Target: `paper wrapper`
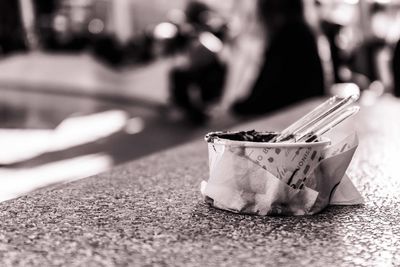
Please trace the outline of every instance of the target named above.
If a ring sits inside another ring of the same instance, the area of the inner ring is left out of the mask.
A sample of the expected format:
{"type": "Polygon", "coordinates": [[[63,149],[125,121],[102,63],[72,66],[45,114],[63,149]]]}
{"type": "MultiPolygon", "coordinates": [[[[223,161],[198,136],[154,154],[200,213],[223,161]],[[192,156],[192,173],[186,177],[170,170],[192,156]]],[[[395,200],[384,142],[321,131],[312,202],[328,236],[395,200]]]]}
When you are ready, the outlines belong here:
{"type": "Polygon", "coordinates": [[[354,134],[331,146],[327,141],[321,142],[296,144],[272,143],[258,143],[223,140],[212,141],[208,142],[210,174],[208,181],[203,181],[201,185],[201,192],[206,202],[210,203],[214,207],[238,213],[265,215],[310,215],[319,212],[330,204],[339,205],[351,205],[364,203],[362,197],[345,173],[349,165],[358,144],[358,137],[354,134]]]}

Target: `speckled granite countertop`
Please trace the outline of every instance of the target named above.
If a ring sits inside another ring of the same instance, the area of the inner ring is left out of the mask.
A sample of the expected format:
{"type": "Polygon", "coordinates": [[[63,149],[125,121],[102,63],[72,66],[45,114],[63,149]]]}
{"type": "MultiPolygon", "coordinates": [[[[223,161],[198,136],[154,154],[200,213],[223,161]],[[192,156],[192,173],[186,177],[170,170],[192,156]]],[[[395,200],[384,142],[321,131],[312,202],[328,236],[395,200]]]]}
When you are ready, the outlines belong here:
{"type": "MultiPolygon", "coordinates": [[[[44,188],[26,196],[0,203],[0,266],[7,266],[251,266],[400,266],[400,175],[398,164],[400,149],[400,125],[398,118],[400,114],[400,101],[385,97],[374,106],[364,107],[353,123],[360,137],[360,145],[350,168],[350,175],[367,202],[364,206],[330,207],[320,214],[308,217],[260,217],[234,214],[214,209],[204,204],[199,193],[199,183],[208,175],[206,144],[201,140],[147,157],[116,168],[110,172],[71,183],[44,188]]],[[[240,127],[250,129],[280,129],[312,107],[310,102],[269,117],[240,127]]]]}

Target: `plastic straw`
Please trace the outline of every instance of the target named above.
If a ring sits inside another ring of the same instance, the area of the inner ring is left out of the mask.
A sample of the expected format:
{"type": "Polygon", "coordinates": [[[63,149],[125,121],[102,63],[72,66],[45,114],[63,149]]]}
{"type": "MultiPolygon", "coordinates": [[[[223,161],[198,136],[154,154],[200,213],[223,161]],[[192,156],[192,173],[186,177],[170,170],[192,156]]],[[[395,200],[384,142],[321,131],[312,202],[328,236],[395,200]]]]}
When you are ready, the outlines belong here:
{"type": "Polygon", "coordinates": [[[297,141],[301,141],[310,142],[317,140],[318,136],[320,136],[328,132],[345,120],[358,112],[360,108],[357,106],[353,106],[334,114],[334,116],[329,117],[322,121],[315,127],[309,132],[298,139],[297,140],[297,141]]]}
{"type": "Polygon", "coordinates": [[[352,95],[345,98],[340,98],[336,96],[332,97],[292,124],[284,130],[283,130],[281,134],[270,142],[281,142],[279,141],[288,142],[297,141],[296,135],[300,135],[303,136],[310,132],[319,122],[327,118],[330,118],[357,100],[359,96],[357,95],[352,95]]]}

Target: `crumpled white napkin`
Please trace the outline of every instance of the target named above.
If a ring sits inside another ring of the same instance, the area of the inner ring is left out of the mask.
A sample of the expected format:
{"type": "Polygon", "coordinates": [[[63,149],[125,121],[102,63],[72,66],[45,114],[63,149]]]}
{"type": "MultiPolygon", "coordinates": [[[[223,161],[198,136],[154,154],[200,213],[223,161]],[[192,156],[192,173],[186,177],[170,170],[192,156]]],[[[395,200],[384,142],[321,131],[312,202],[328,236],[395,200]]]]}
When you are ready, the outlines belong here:
{"type": "MultiPolygon", "coordinates": [[[[208,180],[201,183],[201,192],[206,201],[214,207],[238,213],[243,213],[265,215],[309,215],[317,213],[329,205],[354,205],[363,203],[363,198],[345,173],[350,163],[358,144],[357,134],[352,134],[336,144],[314,151],[309,148],[281,151],[274,151],[274,158],[267,156],[264,160],[252,150],[249,154],[254,156],[243,156],[247,151],[240,152],[237,147],[209,144],[210,176],[208,180]],[[315,159],[316,154],[319,158],[315,159]]],[[[264,148],[263,155],[273,155],[264,148]]]]}

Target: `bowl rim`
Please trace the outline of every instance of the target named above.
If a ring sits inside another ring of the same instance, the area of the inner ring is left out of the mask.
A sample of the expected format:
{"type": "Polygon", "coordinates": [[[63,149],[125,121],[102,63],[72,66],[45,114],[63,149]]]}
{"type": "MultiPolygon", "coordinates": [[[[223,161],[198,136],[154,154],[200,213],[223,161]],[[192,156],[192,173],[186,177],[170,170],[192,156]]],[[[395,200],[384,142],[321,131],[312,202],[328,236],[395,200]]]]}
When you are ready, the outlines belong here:
{"type": "Polygon", "coordinates": [[[292,148],[307,147],[311,147],[326,146],[331,144],[331,140],[327,137],[321,136],[321,140],[317,142],[305,142],[287,143],[279,142],[281,143],[261,142],[242,141],[232,140],[217,137],[212,140],[206,140],[207,143],[210,144],[230,146],[254,147],[259,147],[282,148],[292,148]]]}

